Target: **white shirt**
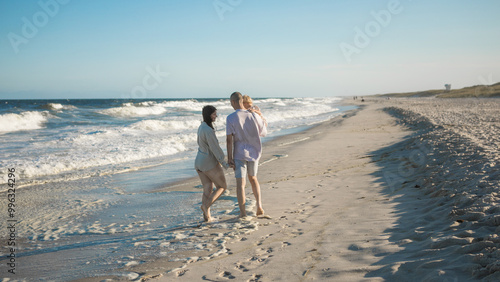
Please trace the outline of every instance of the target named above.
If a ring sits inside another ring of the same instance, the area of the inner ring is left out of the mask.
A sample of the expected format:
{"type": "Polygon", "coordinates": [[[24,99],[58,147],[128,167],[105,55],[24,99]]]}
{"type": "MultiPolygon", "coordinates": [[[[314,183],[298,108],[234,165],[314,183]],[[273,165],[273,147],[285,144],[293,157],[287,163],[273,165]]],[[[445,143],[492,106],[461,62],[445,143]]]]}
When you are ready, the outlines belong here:
{"type": "Polygon", "coordinates": [[[263,120],[259,115],[245,110],[238,109],[227,117],[226,124],[226,135],[233,135],[234,149],[234,160],[256,161],[261,157],[262,149],[261,141],[260,137],[267,135],[267,129],[263,120]]]}
{"type": "Polygon", "coordinates": [[[202,171],[207,171],[213,169],[219,162],[224,168],[228,169],[228,164],[224,160],[224,154],[222,150],[219,145],[218,140],[215,134],[215,131],[204,122],[199,126],[198,133],[198,137],[197,141],[199,146],[198,152],[195,161],[195,169],[202,171]]]}

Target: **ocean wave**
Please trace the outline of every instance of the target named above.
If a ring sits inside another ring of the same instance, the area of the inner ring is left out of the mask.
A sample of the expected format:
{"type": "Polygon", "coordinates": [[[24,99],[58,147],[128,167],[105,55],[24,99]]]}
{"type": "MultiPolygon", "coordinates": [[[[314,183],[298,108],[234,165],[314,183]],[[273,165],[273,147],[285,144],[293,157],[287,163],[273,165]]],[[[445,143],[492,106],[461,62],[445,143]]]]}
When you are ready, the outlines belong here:
{"type": "MultiPolygon", "coordinates": [[[[202,119],[201,111],[204,105],[214,105],[218,110],[218,117],[214,125],[222,148],[225,148],[226,116],[234,112],[228,100],[193,100],[128,102],[117,104],[102,105],[97,103],[81,107],[71,115],[62,115],[57,121],[58,126],[47,128],[45,124],[62,108],[67,106],[56,102],[47,104],[54,110],[26,112],[15,114],[0,114],[0,131],[7,131],[41,129],[42,134],[33,141],[31,134],[21,134],[13,136],[22,147],[16,147],[6,142],[0,143],[12,147],[6,150],[4,160],[16,159],[13,164],[20,169],[27,180],[43,178],[50,179],[55,175],[89,175],[89,171],[113,171],[125,167],[137,167],[139,163],[172,158],[186,158],[196,151],[197,130],[202,119]],[[106,119],[102,122],[103,115],[107,115],[117,117],[116,121],[106,119]]],[[[254,99],[254,103],[259,106],[269,125],[268,134],[285,129],[310,125],[329,118],[338,112],[336,99],[326,98],[271,98],[269,99],[254,99]]],[[[0,159],[0,166],[5,165],[6,161],[0,159]]]]}
{"type": "Polygon", "coordinates": [[[77,107],[70,105],[63,105],[59,103],[49,103],[47,104],[42,106],[41,108],[53,111],[60,111],[70,109],[74,109],[77,107]]]}
{"type": "Polygon", "coordinates": [[[190,120],[174,120],[170,121],[158,120],[143,120],[130,125],[130,128],[138,130],[156,131],[169,130],[175,130],[196,129],[200,125],[200,121],[190,120]]]}
{"type": "Polygon", "coordinates": [[[166,101],[160,104],[160,105],[164,107],[182,111],[187,111],[191,112],[196,111],[201,111],[204,104],[196,100],[183,100],[179,101],[166,101]]]}
{"type": "Polygon", "coordinates": [[[231,104],[230,104],[229,100],[222,100],[206,102],[190,99],[192,100],[169,101],[164,102],[159,104],[160,105],[169,108],[177,110],[193,112],[201,112],[203,107],[207,105],[211,105],[215,107],[219,110],[232,110],[231,104]]]}
{"type": "Polygon", "coordinates": [[[45,124],[50,116],[51,115],[47,112],[28,111],[17,114],[12,113],[0,115],[0,132],[10,132],[28,130],[34,130],[43,128],[45,124]]]}
{"type": "MultiPolygon", "coordinates": [[[[52,152],[39,155],[35,158],[26,157],[17,161],[21,163],[17,166],[24,178],[34,178],[60,174],[75,173],[83,177],[87,174],[86,170],[93,173],[97,167],[100,172],[113,171],[124,166],[134,167],[138,162],[167,157],[180,153],[192,150],[196,144],[197,133],[179,134],[151,135],[146,136],[139,134],[134,135],[127,133],[124,129],[114,130],[110,129],[85,133],[80,133],[77,137],[57,140],[46,143],[43,147],[50,147],[52,152]]],[[[38,148],[30,148],[35,151],[38,148]]]]}
{"type": "Polygon", "coordinates": [[[131,103],[125,103],[122,107],[118,107],[106,109],[97,112],[103,114],[118,117],[135,117],[139,116],[158,115],[164,114],[167,110],[166,108],[155,104],[151,104],[135,105],[131,103]]]}
{"type": "Polygon", "coordinates": [[[293,106],[288,106],[284,109],[263,111],[263,113],[268,123],[278,123],[284,121],[293,122],[293,120],[304,119],[321,115],[326,113],[335,112],[339,110],[338,108],[327,105],[310,104],[310,107],[306,107],[305,105],[292,107],[293,106]]]}
{"type": "Polygon", "coordinates": [[[172,112],[188,114],[195,112],[201,112],[203,107],[207,105],[213,105],[220,111],[232,110],[231,104],[227,101],[220,101],[202,102],[192,99],[193,100],[166,101],[158,103],[154,101],[146,101],[138,103],[126,102],[128,103],[123,103],[121,107],[110,108],[99,111],[99,113],[117,117],[135,117],[153,115],[161,115],[168,112],[172,112]]]}

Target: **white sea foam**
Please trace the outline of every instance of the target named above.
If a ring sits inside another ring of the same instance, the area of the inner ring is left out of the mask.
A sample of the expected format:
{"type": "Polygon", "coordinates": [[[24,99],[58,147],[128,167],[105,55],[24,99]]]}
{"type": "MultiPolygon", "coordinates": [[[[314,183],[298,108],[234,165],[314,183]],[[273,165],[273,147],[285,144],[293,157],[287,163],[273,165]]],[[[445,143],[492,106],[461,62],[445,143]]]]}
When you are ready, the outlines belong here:
{"type": "Polygon", "coordinates": [[[289,128],[298,126],[309,125],[325,120],[332,117],[324,114],[334,113],[339,110],[334,103],[338,99],[328,98],[319,99],[317,98],[295,98],[287,100],[279,99],[267,99],[254,101],[254,104],[260,107],[263,114],[270,126],[270,131],[289,128]]]}
{"type": "Polygon", "coordinates": [[[160,104],[162,106],[168,108],[176,109],[186,111],[200,111],[202,107],[203,104],[198,101],[194,100],[183,100],[179,101],[166,101],[160,104]]]}
{"type": "Polygon", "coordinates": [[[91,132],[82,132],[75,136],[48,142],[31,148],[32,154],[24,153],[25,157],[17,160],[23,164],[17,165],[25,177],[36,177],[97,167],[112,167],[116,165],[134,162],[149,159],[167,157],[182,152],[188,151],[196,142],[196,134],[193,132],[186,134],[149,134],[144,130],[131,131],[123,128],[99,130],[91,132]],[[52,150],[50,154],[35,154],[39,147],[48,148],[52,150]]]}
{"type": "Polygon", "coordinates": [[[197,129],[200,124],[200,122],[196,120],[171,120],[167,121],[163,120],[145,120],[138,122],[131,125],[130,128],[140,130],[155,131],[170,130],[197,129]]]}
{"type": "Polygon", "coordinates": [[[0,132],[9,132],[27,130],[33,130],[43,128],[47,120],[51,115],[47,112],[28,111],[17,114],[12,113],[0,115],[0,132]]]}
{"type": "Polygon", "coordinates": [[[47,107],[53,110],[61,110],[65,107],[61,104],[55,103],[51,103],[47,104],[47,107]]]}
{"type": "Polygon", "coordinates": [[[72,105],[63,105],[59,103],[49,103],[45,105],[42,108],[53,111],[59,111],[71,109],[75,109],[76,107],[72,105]]]}
{"type": "Polygon", "coordinates": [[[136,106],[131,103],[127,103],[120,107],[111,108],[99,111],[99,113],[112,116],[121,117],[132,117],[143,116],[156,115],[160,115],[166,112],[167,110],[166,108],[161,106],[155,105],[151,105],[144,102],[136,106]]]}

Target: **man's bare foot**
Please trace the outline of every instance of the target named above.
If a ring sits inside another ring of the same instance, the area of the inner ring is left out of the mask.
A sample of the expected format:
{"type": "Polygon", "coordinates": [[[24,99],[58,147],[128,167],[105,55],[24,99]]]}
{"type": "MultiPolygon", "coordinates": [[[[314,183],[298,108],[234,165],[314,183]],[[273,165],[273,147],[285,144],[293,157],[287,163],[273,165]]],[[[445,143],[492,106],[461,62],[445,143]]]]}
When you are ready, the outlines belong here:
{"type": "Polygon", "coordinates": [[[204,205],[201,205],[201,209],[203,213],[204,220],[207,222],[211,221],[211,219],[210,210],[205,208],[204,205]]]}
{"type": "Polygon", "coordinates": [[[245,211],[244,213],[240,213],[239,218],[245,218],[247,216],[245,211]]]}
{"type": "Polygon", "coordinates": [[[262,208],[258,208],[257,211],[256,215],[259,216],[260,216],[264,215],[264,210],[262,208]]]}

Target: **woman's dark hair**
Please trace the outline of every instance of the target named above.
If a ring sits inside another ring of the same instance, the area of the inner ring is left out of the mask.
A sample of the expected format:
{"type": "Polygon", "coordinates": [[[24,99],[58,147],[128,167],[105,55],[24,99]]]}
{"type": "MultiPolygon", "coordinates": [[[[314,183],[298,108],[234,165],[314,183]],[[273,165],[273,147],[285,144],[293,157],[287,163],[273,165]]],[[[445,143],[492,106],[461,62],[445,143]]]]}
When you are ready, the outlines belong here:
{"type": "Polygon", "coordinates": [[[202,110],[203,121],[209,126],[214,129],[213,125],[212,124],[212,120],[211,115],[217,110],[214,106],[208,105],[206,106],[204,106],[202,110]]]}

